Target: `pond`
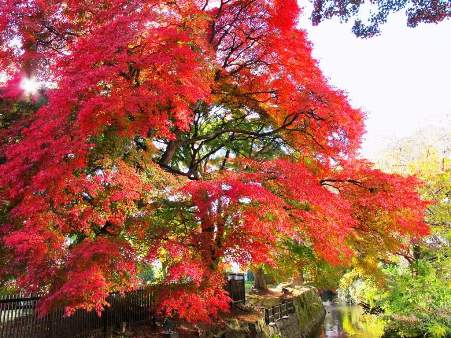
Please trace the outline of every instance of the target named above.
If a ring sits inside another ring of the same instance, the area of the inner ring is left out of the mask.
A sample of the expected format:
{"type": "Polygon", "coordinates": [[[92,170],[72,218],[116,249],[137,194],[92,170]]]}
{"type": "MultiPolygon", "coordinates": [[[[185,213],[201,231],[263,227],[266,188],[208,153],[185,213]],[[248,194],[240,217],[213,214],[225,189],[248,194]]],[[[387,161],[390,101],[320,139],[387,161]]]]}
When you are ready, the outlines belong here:
{"type": "Polygon", "coordinates": [[[367,338],[380,338],[383,334],[384,329],[382,321],[373,315],[365,314],[363,310],[360,306],[343,304],[331,302],[323,302],[326,310],[326,315],[323,323],[317,332],[310,338],[333,338],[344,337],[367,338]]]}

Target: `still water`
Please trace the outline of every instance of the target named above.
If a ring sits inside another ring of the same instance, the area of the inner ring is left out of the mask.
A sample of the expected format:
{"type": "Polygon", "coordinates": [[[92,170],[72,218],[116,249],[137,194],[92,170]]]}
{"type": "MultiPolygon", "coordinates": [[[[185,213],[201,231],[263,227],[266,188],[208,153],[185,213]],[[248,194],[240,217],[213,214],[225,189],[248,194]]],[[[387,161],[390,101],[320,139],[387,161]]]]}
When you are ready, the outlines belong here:
{"type": "Polygon", "coordinates": [[[325,302],[326,315],[323,323],[318,332],[310,338],[338,338],[344,337],[367,338],[380,338],[383,333],[383,325],[382,321],[373,315],[365,314],[362,308],[356,305],[336,304],[332,302],[325,302]]]}

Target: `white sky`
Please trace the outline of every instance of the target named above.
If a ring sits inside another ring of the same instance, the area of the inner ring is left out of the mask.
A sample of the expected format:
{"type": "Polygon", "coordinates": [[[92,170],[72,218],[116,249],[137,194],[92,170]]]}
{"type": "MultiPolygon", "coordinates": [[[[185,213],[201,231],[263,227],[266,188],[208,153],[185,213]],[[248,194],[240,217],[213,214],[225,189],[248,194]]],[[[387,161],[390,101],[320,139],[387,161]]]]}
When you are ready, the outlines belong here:
{"type": "MultiPolygon", "coordinates": [[[[356,38],[351,31],[350,25],[341,24],[336,20],[324,22],[313,28],[306,18],[301,18],[301,26],[307,29],[310,40],[314,43],[313,54],[320,63],[321,68],[331,84],[347,92],[353,107],[360,107],[367,114],[366,127],[367,132],[362,145],[362,155],[370,159],[376,159],[378,153],[395,139],[413,134],[417,129],[430,125],[439,125],[443,127],[450,127],[451,105],[451,20],[437,24],[421,24],[415,28],[406,27],[406,19],[402,12],[389,17],[388,23],[383,26],[381,36],[365,39],[356,38]]],[[[306,15],[311,13],[306,9],[306,15]]]]}

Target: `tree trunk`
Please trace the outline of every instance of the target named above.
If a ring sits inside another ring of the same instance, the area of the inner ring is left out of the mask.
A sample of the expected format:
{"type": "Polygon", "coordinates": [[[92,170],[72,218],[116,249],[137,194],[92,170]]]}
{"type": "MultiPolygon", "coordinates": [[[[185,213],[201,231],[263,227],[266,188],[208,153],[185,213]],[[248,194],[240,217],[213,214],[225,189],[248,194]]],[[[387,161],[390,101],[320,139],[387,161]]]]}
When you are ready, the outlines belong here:
{"type": "Polygon", "coordinates": [[[179,144],[179,142],[177,141],[170,141],[167,146],[167,147],[160,160],[160,163],[167,166],[171,163],[173,156],[174,156],[179,144]]]}
{"type": "Polygon", "coordinates": [[[305,284],[304,283],[303,272],[301,268],[297,273],[294,274],[292,278],[292,282],[293,286],[297,286],[305,284]]]}
{"type": "Polygon", "coordinates": [[[263,269],[264,268],[260,267],[259,268],[253,271],[254,277],[254,289],[258,290],[259,291],[267,291],[268,289],[265,278],[263,269]]]}
{"type": "Polygon", "coordinates": [[[176,130],[175,133],[176,139],[168,142],[167,146],[159,162],[164,165],[166,166],[170,166],[172,160],[177,150],[180,145],[180,131],[176,130]]]}

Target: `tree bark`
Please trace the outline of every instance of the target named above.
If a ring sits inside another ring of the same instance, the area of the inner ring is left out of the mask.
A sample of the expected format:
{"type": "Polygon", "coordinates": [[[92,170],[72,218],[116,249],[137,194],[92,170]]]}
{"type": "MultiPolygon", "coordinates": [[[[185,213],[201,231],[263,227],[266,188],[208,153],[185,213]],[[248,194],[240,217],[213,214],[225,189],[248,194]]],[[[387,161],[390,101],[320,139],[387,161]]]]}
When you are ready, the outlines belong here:
{"type": "Polygon", "coordinates": [[[169,167],[175,154],[181,143],[180,138],[181,133],[178,129],[174,132],[176,139],[174,140],[169,141],[165,150],[159,162],[161,164],[169,167]]]}
{"type": "Polygon", "coordinates": [[[268,289],[267,284],[265,278],[264,272],[262,267],[256,268],[258,269],[253,270],[254,278],[254,289],[258,290],[259,291],[267,291],[268,289]]]}
{"type": "Polygon", "coordinates": [[[304,285],[303,270],[301,269],[293,275],[292,280],[292,285],[295,286],[304,285]]]}
{"type": "Polygon", "coordinates": [[[160,161],[161,164],[169,166],[176,151],[179,145],[179,142],[177,141],[170,141],[168,144],[166,149],[162,156],[161,160],[160,161]]]}

